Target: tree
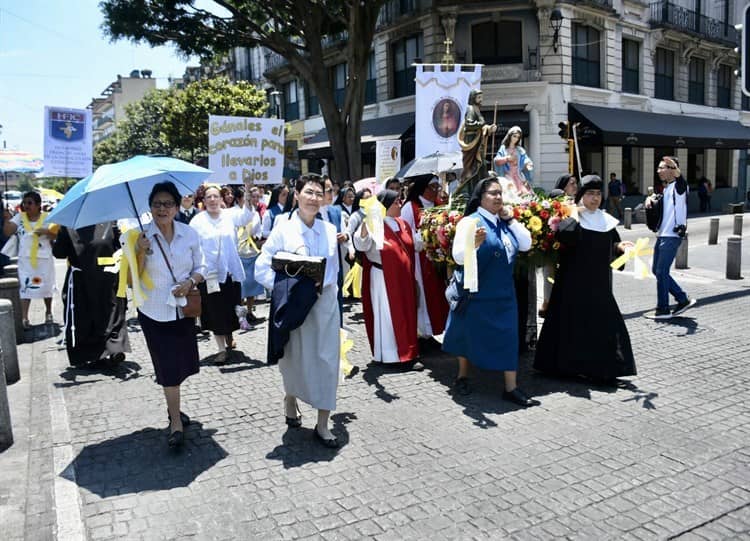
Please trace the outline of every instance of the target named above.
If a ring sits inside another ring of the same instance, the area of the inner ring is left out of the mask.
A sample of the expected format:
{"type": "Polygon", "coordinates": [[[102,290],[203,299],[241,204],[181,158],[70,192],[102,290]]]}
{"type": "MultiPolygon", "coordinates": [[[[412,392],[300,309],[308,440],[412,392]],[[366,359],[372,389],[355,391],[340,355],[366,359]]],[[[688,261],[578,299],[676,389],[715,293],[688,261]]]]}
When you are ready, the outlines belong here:
{"type": "Polygon", "coordinates": [[[121,161],[137,155],[155,154],[173,156],[191,161],[207,156],[208,128],[208,114],[234,116],[262,116],[268,105],[263,91],[246,82],[233,84],[226,78],[214,78],[191,83],[183,90],[151,90],[142,99],[126,106],[126,118],[118,123],[113,134],[97,144],[94,150],[94,162],[96,166],[121,161]]]}
{"type": "Polygon", "coordinates": [[[361,178],[361,121],[364,102],[367,63],[379,13],[386,0],[281,0],[275,1],[239,0],[214,0],[213,4],[229,13],[223,16],[195,6],[195,0],[157,0],[133,2],[129,0],[103,0],[100,5],[105,17],[104,29],[113,40],[127,38],[137,42],[146,42],[153,46],[175,44],[184,54],[196,54],[205,58],[227,52],[235,47],[263,46],[287,59],[292,70],[315,90],[326,126],[334,158],[333,173],[340,178],[361,178]],[[344,32],[348,33],[345,50],[349,74],[343,106],[339,109],[334,100],[333,82],[325,66],[324,38],[344,32]]]}
{"type": "Polygon", "coordinates": [[[200,157],[208,157],[208,115],[259,117],[264,115],[268,105],[265,93],[260,89],[245,81],[240,81],[233,84],[225,77],[197,81],[189,84],[184,91],[176,92],[170,100],[164,115],[163,131],[165,139],[172,148],[180,149],[186,153],[192,161],[200,157]]]}

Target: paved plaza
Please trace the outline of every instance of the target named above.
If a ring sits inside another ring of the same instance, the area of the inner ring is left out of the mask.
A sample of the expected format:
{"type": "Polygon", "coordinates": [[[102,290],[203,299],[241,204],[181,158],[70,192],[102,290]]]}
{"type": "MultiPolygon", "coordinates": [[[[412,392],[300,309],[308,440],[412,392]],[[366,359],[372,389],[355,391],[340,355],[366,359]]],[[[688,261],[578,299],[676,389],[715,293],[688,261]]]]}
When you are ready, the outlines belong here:
{"type": "MultiPolygon", "coordinates": [[[[543,403],[526,411],[501,400],[502,378],[493,372],[473,372],[473,394],[463,398],[450,393],[457,363],[438,351],[427,351],[422,372],[403,372],[371,365],[360,304],[347,304],[345,318],[355,344],[347,357],[360,371],[340,384],[332,430],[343,444],[339,451],[324,448],[313,440],[315,412],[303,404],[303,429],[288,428],[284,422],[281,379],[278,368],[265,365],[265,326],[237,334],[238,352],[232,362],[220,368],[209,363],[216,347],[212,338],[200,339],[201,371],[183,385],[183,410],[192,417],[183,451],[175,454],[166,448],[167,411],[136,319],[129,320],[132,351],[117,371],[72,369],[59,342],[59,326],[36,325],[28,342],[18,347],[22,379],[8,388],[16,443],[0,455],[0,538],[7,540],[138,539],[378,539],[741,539],[750,537],[750,339],[750,246],[744,241],[743,281],[724,280],[725,238],[731,231],[731,216],[723,216],[719,246],[706,246],[708,218],[690,218],[690,268],[673,275],[700,303],[684,317],[660,323],[643,316],[656,305],[655,280],[635,280],[631,266],[614,277],[615,293],[630,333],[639,374],[619,388],[600,387],[578,380],[549,379],[531,370],[533,355],[522,356],[519,376],[522,387],[543,403]]],[[[32,302],[32,322],[43,321],[42,302],[32,302]]],[[[622,237],[653,236],[640,224],[622,237]]],[[[55,300],[56,322],[62,322],[60,301],[55,300]]],[[[58,284],[64,276],[64,262],[59,262],[58,284]]],[[[745,215],[745,233],[750,235],[750,215],[745,215]]]]}

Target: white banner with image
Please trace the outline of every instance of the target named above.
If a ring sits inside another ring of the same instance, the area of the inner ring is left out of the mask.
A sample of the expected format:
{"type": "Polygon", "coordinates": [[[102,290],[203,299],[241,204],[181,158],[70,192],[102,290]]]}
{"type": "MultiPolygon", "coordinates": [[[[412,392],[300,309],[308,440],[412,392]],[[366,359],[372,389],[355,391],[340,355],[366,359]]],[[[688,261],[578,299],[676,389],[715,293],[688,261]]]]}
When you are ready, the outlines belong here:
{"type": "Polygon", "coordinates": [[[482,65],[463,65],[457,64],[449,68],[445,66],[428,64],[422,65],[417,64],[416,68],[415,127],[415,157],[419,158],[437,152],[453,152],[460,151],[456,136],[464,116],[470,90],[480,88],[482,65]]]}
{"type": "Polygon", "coordinates": [[[222,184],[240,184],[246,181],[256,185],[263,184],[279,184],[282,180],[285,150],[284,141],[284,121],[279,119],[223,116],[209,115],[209,167],[213,172],[210,181],[222,184]]]}
{"type": "Polygon", "coordinates": [[[401,167],[401,140],[378,140],[376,143],[376,153],[375,174],[377,182],[381,184],[389,177],[395,176],[401,167]]]}

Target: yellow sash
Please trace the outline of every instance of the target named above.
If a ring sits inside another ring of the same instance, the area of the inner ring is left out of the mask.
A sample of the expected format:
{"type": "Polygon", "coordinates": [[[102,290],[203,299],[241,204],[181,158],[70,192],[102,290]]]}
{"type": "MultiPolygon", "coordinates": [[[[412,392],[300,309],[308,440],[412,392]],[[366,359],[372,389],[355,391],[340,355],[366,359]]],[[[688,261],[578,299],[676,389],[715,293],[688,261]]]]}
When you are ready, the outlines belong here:
{"type": "Polygon", "coordinates": [[[644,280],[650,273],[648,265],[640,259],[640,257],[653,254],[653,249],[648,248],[649,242],[649,238],[640,238],[635,242],[635,246],[626,250],[624,254],[616,259],[610,264],[611,268],[616,269],[622,266],[628,261],[634,259],[634,278],[644,280]]]}
{"type": "Polygon", "coordinates": [[[238,246],[238,248],[242,248],[244,245],[248,244],[256,253],[256,254],[260,252],[256,244],[253,239],[251,234],[249,234],[244,238],[243,238],[245,226],[238,228],[238,237],[242,238],[238,246]]]}
{"type": "Polygon", "coordinates": [[[37,232],[40,229],[44,226],[44,222],[47,216],[47,212],[42,212],[36,223],[36,226],[32,228],[31,223],[26,212],[21,212],[21,220],[25,233],[28,233],[32,235],[32,244],[30,254],[30,261],[32,268],[36,269],[38,262],[39,236],[37,232]]]}
{"type": "Polygon", "coordinates": [[[356,298],[361,298],[362,268],[360,264],[355,262],[351,267],[347,274],[344,278],[342,286],[342,292],[345,296],[348,294],[350,287],[353,296],[356,298]]]}
{"type": "Polygon", "coordinates": [[[153,289],[153,283],[148,273],[145,269],[139,274],[138,270],[136,252],[136,243],[140,233],[137,229],[131,228],[125,234],[125,244],[122,248],[123,256],[120,266],[117,296],[124,299],[126,296],[128,273],[130,273],[131,279],[131,286],[133,293],[133,301],[136,308],[142,305],[144,301],[148,298],[141,285],[141,281],[146,289],[153,289]]]}
{"type": "Polygon", "coordinates": [[[340,369],[344,376],[348,376],[351,374],[353,367],[346,356],[353,346],[353,340],[348,338],[348,334],[344,329],[340,329],[340,369]]]}

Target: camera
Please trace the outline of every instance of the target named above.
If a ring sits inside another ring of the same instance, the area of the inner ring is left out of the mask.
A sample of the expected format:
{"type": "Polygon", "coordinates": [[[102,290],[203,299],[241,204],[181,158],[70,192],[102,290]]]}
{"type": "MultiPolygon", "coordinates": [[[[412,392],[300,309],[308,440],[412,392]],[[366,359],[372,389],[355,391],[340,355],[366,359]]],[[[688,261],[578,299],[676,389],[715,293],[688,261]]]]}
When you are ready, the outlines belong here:
{"type": "Polygon", "coordinates": [[[686,226],[684,225],[678,225],[673,228],[673,232],[677,233],[679,237],[684,238],[686,234],[686,226]]]}

